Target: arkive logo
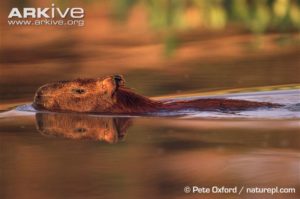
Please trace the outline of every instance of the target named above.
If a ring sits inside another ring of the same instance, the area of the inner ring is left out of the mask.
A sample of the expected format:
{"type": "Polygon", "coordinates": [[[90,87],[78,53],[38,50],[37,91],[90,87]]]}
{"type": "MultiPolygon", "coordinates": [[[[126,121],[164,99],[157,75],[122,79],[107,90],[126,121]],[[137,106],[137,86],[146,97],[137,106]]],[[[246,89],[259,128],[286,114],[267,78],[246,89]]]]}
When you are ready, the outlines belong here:
{"type": "Polygon", "coordinates": [[[53,4],[50,5],[52,6],[43,8],[39,7],[33,7],[15,8],[17,7],[12,8],[8,15],[8,25],[13,26],[15,25],[20,26],[24,25],[29,26],[41,26],[45,25],[52,26],[56,25],[57,26],[84,26],[84,20],[85,12],[83,8],[79,7],[69,7],[62,9],[53,4]]]}
{"type": "Polygon", "coordinates": [[[65,19],[68,15],[71,18],[76,19],[83,18],[84,16],[84,9],[79,7],[61,9],[55,6],[55,4],[52,4],[50,8],[35,8],[31,7],[25,8],[22,9],[22,13],[18,8],[12,8],[8,16],[8,18],[17,18],[21,19],[26,18],[53,18],[57,17],[65,19]]]}

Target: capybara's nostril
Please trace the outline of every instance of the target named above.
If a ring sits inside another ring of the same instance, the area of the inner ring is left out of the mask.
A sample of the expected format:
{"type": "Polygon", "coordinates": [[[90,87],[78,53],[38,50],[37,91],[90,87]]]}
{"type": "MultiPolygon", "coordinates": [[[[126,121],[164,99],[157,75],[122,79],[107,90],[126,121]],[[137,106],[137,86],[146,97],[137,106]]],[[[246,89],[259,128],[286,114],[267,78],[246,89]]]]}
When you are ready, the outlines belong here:
{"type": "Polygon", "coordinates": [[[34,98],[33,105],[34,108],[39,109],[40,109],[42,105],[44,100],[43,95],[40,94],[40,92],[37,92],[34,98]]]}
{"type": "Polygon", "coordinates": [[[37,93],[34,100],[36,103],[41,103],[43,99],[43,96],[37,93]]]}
{"type": "Polygon", "coordinates": [[[35,100],[40,100],[41,99],[43,94],[42,89],[39,89],[36,93],[35,98],[37,99],[35,100]]]}

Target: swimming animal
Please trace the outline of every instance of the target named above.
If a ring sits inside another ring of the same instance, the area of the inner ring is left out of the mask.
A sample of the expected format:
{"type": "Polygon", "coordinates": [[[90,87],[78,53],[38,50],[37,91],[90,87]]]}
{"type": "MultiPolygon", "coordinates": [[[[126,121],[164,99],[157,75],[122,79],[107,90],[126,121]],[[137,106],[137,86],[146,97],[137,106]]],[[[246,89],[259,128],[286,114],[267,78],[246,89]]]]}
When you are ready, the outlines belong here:
{"type": "Polygon", "coordinates": [[[103,78],[85,79],[77,79],[69,81],[61,81],[44,85],[37,90],[34,98],[33,107],[39,110],[45,110],[57,112],[69,112],[92,113],[117,114],[145,114],[163,111],[195,110],[198,111],[238,111],[251,109],[268,108],[273,108],[282,106],[283,105],[273,103],[231,99],[221,98],[207,98],[183,100],[176,101],[167,99],[163,100],[155,100],[139,94],[126,87],[124,78],[120,75],[114,75],[103,78]]]}

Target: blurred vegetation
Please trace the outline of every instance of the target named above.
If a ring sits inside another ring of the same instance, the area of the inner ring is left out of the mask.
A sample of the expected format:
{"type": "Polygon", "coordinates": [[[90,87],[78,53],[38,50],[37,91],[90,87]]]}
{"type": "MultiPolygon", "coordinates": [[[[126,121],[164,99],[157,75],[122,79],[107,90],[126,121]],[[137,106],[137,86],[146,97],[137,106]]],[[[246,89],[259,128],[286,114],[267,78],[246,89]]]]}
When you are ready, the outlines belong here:
{"type": "Polygon", "coordinates": [[[139,4],[144,5],[148,13],[150,23],[154,30],[166,32],[165,33],[166,54],[171,54],[172,50],[178,45],[178,40],[174,33],[179,31],[183,31],[191,29],[200,28],[212,30],[221,30],[225,28],[229,25],[236,26],[247,30],[255,34],[262,34],[268,31],[288,32],[293,31],[299,31],[300,27],[300,0],[158,0],[114,0],[115,16],[120,20],[125,20],[133,6],[139,4]]]}
{"type": "Polygon", "coordinates": [[[118,19],[124,20],[134,5],[139,4],[143,4],[146,8],[148,12],[150,22],[153,28],[157,29],[172,30],[184,30],[189,28],[202,27],[210,29],[221,29],[226,27],[230,23],[234,23],[242,26],[255,33],[262,33],[268,30],[288,31],[300,29],[300,0],[159,0],[114,0],[115,13],[118,19]]]}
{"type": "MultiPolygon", "coordinates": [[[[114,18],[122,22],[126,20],[134,6],[142,6],[147,13],[149,23],[153,30],[164,34],[164,39],[166,54],[170,55],[175,48],[180,44],[176,33],[193,29],[210,30],[220,31],[226,28],[231,27],[247,30],[255,34],[263,34],[267,32],[295,32],[300,30],[300,0],[111,0],[103,0],[99,2],[112,4],[112,11],[114,18]]],[[[64,6],[72,3],[68,0],[54,0],[55,5],[64,6]]],[[[10,0],[21,5],[26,4],[30,4],[29,0],[10,0]]],[[[84,0],[84,3],[88,4],[96,1],[94,0],[84,0]]]]}

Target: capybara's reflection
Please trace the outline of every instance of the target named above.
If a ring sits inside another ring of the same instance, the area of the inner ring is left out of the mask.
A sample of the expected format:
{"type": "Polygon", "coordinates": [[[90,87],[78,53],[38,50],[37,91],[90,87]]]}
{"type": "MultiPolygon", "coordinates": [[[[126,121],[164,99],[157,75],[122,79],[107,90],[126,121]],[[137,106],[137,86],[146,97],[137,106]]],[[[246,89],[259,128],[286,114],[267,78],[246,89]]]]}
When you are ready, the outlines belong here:
{"type": "Polygon", "coordinates": [[[42,135],[46,136],[61,137],[69,139],[82,140],[84,139],[98,141],[104,141],[110,143],[115,143],[123,139],[126,133],[127,128],[132,124],[132,120],[128,118],[121,118],[105,117],[91,116],[80,114],[66,114],[44,113],[36,113],[36,119],[37,129],[42,135]]]}

